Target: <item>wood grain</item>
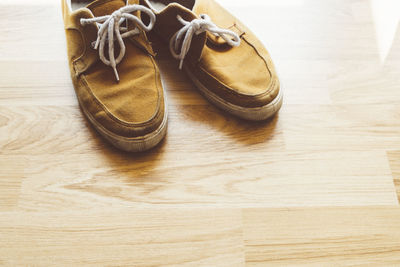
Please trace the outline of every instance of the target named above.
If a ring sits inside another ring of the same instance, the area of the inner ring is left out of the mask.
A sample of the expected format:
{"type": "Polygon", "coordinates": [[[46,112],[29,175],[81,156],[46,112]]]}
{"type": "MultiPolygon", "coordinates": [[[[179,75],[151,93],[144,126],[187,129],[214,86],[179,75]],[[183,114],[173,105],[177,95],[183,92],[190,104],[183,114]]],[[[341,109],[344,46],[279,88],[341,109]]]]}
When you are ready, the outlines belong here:
{"type": "Polygon", "coordinates": [[[53,155],[51,161],[43,162],[42,156],[31,156],[20,193],[19,208],[26,210],[92,209],[97,206],[108,207],[118,202],[120,206],[169,207],[187,206],[200,207],[257,207],[359,205],[396,205],[397,201],[390,169],[380,169],[380,165],[386,163],[368,160],[382,156],[375,153],[328,153],[294,154],[264,153],[259,159],[252,153],[241,153],[242,162],[235,159],[235,155],[228,156],[224,153],[182,153],[178,152],[158,153],[149,153],[140,157],[116,154],[97,156],[103,150],[98,150],[91,155],[64,154],[53,155]],[[198,166],[191,163],[193,155],[198,159],[198,166]],[[356,165],[345,165],[345,160],[359,163],[356,165]],[[264,169],[269,174],[259,173],[264,169]],[[331,175],[326,174],[329,167],[331,175]],[[208,160],[213,155],[213,161],[208,160]],[[243,176],[250,177],[243,180],[243,176]]]}
{"type": "Polygon", "coordinates": [[[5,211],[11,210],[15,209],[18,203],[20,196],[21,185],[24,176],[23,172],[27,158],[25,157],[17,157],[19,158],[11,157],[3,157],[0,161],[0,170],[1,168],[0,177],[0,212],[5,211]],[[18,172],[13,171],[18,168],[18,172]]]}
{"type": "Polygon", "coordinates": [[[94,210],[83,213],[79,211],[69,212],[3,212],[0,218],[0,240],[4,245],[0,251],[0,264],[5,265],[35,265],[48,266],[93,265],[168,266],[254,266],[367,266],[375,265],[396,266],[400,259],[400,234],[399,228],[400,210],[397,206],[389,207],[374,207],[352,208],[333,208],[237,209],[132,209],[94,210]]]}
{"type": "Polygon", "coordinates": [[[399,223],[400,211],[398,207],[366,207],[364,208],[324,208],[302,209],[279,209],[275,210],[261,209],[248,209],[243,212],[243,224],[247,266],[389,266],[397,266],[400,260],[400,227],[399,223]]]}
{"type": "Polygon", "coordinates": [[[97,266],[101,265],[112,266],[116,265],[143,266],[157,266],[161,265],[176,266],[244,266],[244,254],[240,211],[218,210],[174,210],[135,210],[120,212],[116,210],[102,210],[85,213],[80,212],[58,213],[3,213],[0,219],[0,241],[2,245],[0,252],[0,261],[1,265],[67,266],[86,265],[97,266]]]}
{"type": "Polygon", "coordinates": [[[400,151],[389,151],[388,153],[388,157],[390,164],[394,181],[394,182],[399,200],[400,202],[400,151]]]}
{"type": "Polygon", "coordinates": [[[352,266],[400,265],[399,207],[400,185],[400,28],[398,24],[383,59],[380,35],[380,17],[375,16],[377,5],[384,11],[389,1],[338,0],[334,1],[300,0],[253,0],[249,1],[227,0],[219,1],[252,29],[268,48],[276,65],[284,92],[284,105],[278,116],[264,123],[253,123],[237,119],[215,108],[200,95],[169,54],[168,47],[151,35],[168,98],[170,112],[168,135],[157,149],[141,154],[123,153],[112,147],[96,133],[80,111],[71,82],[66,56],[66,47],[59,0],[1,0],[0,5],[0,177],[0,265],[10,266],[89,265],[148,266],[352,266]]]}

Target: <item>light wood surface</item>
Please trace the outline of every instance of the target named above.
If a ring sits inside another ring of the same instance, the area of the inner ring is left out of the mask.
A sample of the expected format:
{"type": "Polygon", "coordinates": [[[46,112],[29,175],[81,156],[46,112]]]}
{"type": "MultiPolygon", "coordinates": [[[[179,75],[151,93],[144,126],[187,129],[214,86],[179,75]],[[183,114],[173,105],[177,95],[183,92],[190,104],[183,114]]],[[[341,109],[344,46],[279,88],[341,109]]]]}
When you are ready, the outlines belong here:
{"type": "Polygon", "coordinates": [[[245,122],[221,112],[203,99],[169,56],[167,48],[154,39],[157,58],[168,93],[170,113],[167,138],[158,148],[143,154],[126,154],[111,147],[94,131],[79,109],[70,79],[66,58],[66,47],[59,0],[1,0],[0,5],[0,159],[0,266],[75,266],[79,265],[168,266],[400,266],[400,210],[397,197],[400,193],[400,32],[398,17],[388,21],[391,10],[398,7],[396,1],[352,0],[219,1],[249,26],[267,46],[279,72],[285,96],[283,109],[274,119],[263,123],[245,122]]]}
{"type": "Polygon", "coordinates": [[[366,265],[375,266],[398,266],[400,259],[400,227],[399,223],[400,215],[398,207],[365,207],[361,208],[308,208],[286,209],[252,209],[243,211],[243,233],[247,266],[273,266],[277,265],[286,266],[358,266],[366,265]]]}

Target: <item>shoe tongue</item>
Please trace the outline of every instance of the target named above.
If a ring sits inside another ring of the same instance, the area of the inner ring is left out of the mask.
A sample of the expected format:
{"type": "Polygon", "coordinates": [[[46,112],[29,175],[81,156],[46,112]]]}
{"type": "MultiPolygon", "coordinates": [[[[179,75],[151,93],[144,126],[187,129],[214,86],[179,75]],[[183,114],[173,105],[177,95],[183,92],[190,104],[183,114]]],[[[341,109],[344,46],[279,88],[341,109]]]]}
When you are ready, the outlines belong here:
{"type": "MultiPolygon", "coordinates": [[[[92,12],[94,17],[98,17],[112,14],[115,11],[127,5],[139,5],[140,0],[96,0],[89,4],[87,7],[92,12]]],[[[141,35],[136,35],[132,37],[132,38],[136,39],[140,46],[144,48],[147,51],[149,51],[149,54],[153,54],[151,47],[149,47],[147,40],[148,39],[144,40],[142,33],[141,35]]],[[[141,15],[139,11],[137,11],[132,13],[140,19],[141,15]]],[[[119,51],[116,51],[115,54],[119,54],[119,51]]]]}
{"type": "MultiPolygon", "coordinates": [[[[88,5],[87,8],[91,10],[94,16],[97,17],[111,14],[115,11],[125,6],[126,6],[126,0],[96,0],[88,5]]],[[[139,0],[135,1],[135,0],[134,1],[130,1],[129,0],[130,4],[135,4],[130,2],[139,2],[139,0]]]]}

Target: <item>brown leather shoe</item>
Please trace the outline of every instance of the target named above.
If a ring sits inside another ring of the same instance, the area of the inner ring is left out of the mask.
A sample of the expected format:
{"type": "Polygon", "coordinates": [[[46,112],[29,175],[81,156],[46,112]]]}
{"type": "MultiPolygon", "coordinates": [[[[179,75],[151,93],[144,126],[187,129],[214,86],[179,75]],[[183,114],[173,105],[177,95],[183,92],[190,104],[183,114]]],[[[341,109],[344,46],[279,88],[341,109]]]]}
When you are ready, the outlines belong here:
{"type": "Polygon", "coordinates": [[[165,102],[164,93],[158,68],[154,60],[154,54],[145,33],[153,27],[155,22],[155,17],[152,11],[138,4],[139,0],[99,0],[95,1],[69,0],[62,0],[63,13],[67,42],[69,62],[73,84],[82,110],[97,131],[114,145],[122,150],[135,152],[147,150],[157,145],[165,137],[167,126],[167,106],[165,102]],[[145,13],[150,22],[147,26],[141,20],[141,16],[145,13]]]}
{"type": "Polygon", "coordinates": [[[282,95],[278,78],[269,54],[262,44],[252,32],[238,20],[213,0],[141,0],[142,4],[150,8],[156,14],[157,20],[154,31],[169,44],[171,53],[174,57],[180,60],[180,65],[207,99],[219,107],[239,117],[250,120],[265,120],[275,114],[280,108],[282,104],[282,95]]]}

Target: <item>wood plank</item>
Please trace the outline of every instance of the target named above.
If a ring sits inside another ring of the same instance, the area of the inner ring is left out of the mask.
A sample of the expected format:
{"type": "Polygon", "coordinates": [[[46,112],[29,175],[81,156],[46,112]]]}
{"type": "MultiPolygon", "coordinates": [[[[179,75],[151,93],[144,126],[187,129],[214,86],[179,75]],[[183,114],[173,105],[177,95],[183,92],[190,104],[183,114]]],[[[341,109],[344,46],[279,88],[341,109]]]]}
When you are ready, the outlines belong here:
{"type": "MultiPolygon", "coordinates": [[[[228,154],[221,152],[194,152],[172,151],[165,143],[164,148],[141,155],[131,155],[112,150],[100,150],[81,154],[61,152],[50,156],[40,155],[30,156],[19,198],[18,209],[33,211],[79,210],[110,207],[116,205],[154,208],[159,207],[259,207],[380,205],[394,205],[398,204],[391,174],[385,153],[369,152],[319,152],[315,153],[293,152],[272,153],[232,152],[228,154]]],[[[20,170],[14,169],[9,174],[20,175],[20,170]]]]}
{"type": "Polygon", "coordinates": [[[378,266],[397,266],[400,261],[400,208],[394,207],[338,208],[310,208],[288,209],[246,209],[243,213],[243,226],[246,255],[246,266],[378,266]]]}
{"type": "MultiPolygon", "coordinates": [[[[400,100],[400,93],[398,89],[398,85],[400,81],[400,77],[397,75],[400,68],[400,61],[398,60],[394,62],[386,62],[384,66],[380,64],[372,64],[368,61],[350,61],[352,60],[346,62],[340,61],[335,62],[337,69],[330,72],[330,78],[328,79],[330,95],[333,103],[340,105],[345,104],[377,104],[397,106],[400,100]]],[[[400,47],[400,38],[399,40],[399,49],[400,47]]]]}
{"type": "Polygon", "coordinates": [[[117,209],[110,210],[100,210],[88,212],[61,213],[57,212],[47,213],[3,213],[0,217],[0,264],[14,266],[79,266],[83,265],[98,266],[196,266],[244,266],[244,261],[241,216],[240,210],[181,210],[177,209],[149,210],[125,209],[121,210],[117,209]]]}
{"type": "MultiPolygon", "coordinates": [[[[198,147],[193,145],[193,140],[197,140],[203,144],[202,149],[208,148],[217,151],[228,151],[241,149],[254,151],[277,150],[287,149],[291,151],[339,151],[362,151],[367,147],[373,150],[384,150],[400,148],[400,122],[395,122],[400,113],[396,105],[354,105],[326,106],[290,105],[284,107],[278,116],[271,121],[260,123],[245,122],[226,114],[211,106],[189,106],[171,106],[169,134],[168,141],[192,151],[198,151],[198,147]],[[203,138],[206,131],[208,138],[203,138]]],[[[78,107],[59,107],[49,106],[31,107],[19,106],[17,107],[0,107],[0,113],[2,120],[8,122],[2,126],[5,135],[0,136],[2,149],[0,153],[16,153],[27,152],[30,148],[34,153],[53,151],[57,151],[60,144],[48,142],[45,149],[42,145],[45,140],[66,139],[71,141],[74,146],[68,143],[60,145],[69,145],[69,149],[75,150],[75,144],[85,148],[90,144],[87,139],[96,138],[87,133],[89,128],[78,107]],[[38,120],[41,124],[34,124],[38,120]]]]}
{"type": "Polygon", "coordinates": [[[395,149],[400,146],[400,121],[397,119],[400,115],[400,111],[397,105],[376,104],[374,105],[334,105],[330,106],[322,105],[318,106],[314,105],[288,105],[283,108],[280,114],[280,123],[283,129],[285,144],[287,149],[292,150],[342,150],[363,151],[366,147],[369,150],[384,150],[395,149]]]}

